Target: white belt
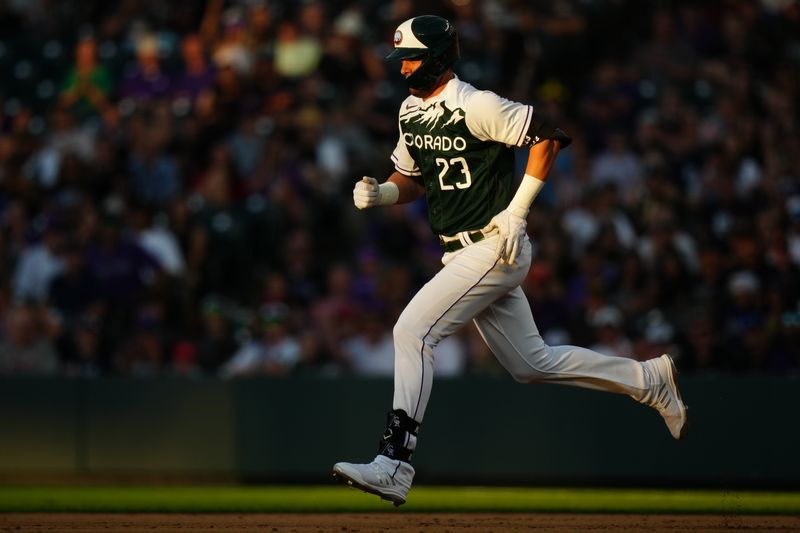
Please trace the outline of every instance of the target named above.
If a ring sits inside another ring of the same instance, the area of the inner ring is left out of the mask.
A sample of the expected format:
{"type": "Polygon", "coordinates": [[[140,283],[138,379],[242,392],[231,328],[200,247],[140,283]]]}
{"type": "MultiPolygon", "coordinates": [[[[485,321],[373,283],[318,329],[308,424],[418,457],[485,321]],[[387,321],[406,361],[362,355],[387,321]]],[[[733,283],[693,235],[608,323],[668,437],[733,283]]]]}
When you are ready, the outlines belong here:
{"type": "Polygon", "coordinates": [[[482,240],[487,237],[497,233],[497,229],[493,228],[492,230],[487,231],[481,230],[463,231],[451,236],[439,235],[439,240],[446,252],[452,252],[482,240]]]}

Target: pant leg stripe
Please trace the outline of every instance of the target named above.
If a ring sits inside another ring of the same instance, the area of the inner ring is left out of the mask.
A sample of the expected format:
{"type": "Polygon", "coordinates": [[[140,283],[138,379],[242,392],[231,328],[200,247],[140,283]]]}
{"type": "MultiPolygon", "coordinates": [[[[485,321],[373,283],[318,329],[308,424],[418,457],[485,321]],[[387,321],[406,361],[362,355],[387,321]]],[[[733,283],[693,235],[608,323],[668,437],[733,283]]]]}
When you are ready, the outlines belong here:
{"type": "Polygon", "coordinates": [[[417,403],[412,418],[416,421],[423,392],[424,377],[424,352],[425,340],[437,323],[462,299],[472,290],[481,283],[484,278],[495,268],[499,260],[499,257],[486,272],[458,298],[435,320],[421,340],[420,356],[421,362],[421,369],[422,373],[421,377],[420,390],[417,403]]]}

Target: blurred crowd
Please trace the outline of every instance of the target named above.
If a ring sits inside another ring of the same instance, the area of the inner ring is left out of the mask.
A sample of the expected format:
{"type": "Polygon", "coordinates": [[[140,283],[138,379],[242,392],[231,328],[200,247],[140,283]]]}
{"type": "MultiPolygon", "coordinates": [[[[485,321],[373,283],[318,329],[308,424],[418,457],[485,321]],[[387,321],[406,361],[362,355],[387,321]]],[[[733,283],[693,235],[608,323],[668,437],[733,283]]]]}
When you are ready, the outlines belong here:
{"type": "MultiPolygon", "coordinates": [[[[690,2],[625,0],[390,0],[348,1],[208,0],[204,2],[0,0],[0,375],[133,376],[188,375],[392,375],[392,324],[415,291],[440,268],[441,248],[427,225],[425,202],[359,212],[352,206],[351,187],[363,174],[383,178],[393,170],[389,158],[397,138],[397,108],[407,93],[396,66],[384,63],[396,25],[413,15],[429,13],[448,17],[460,32],[462,56],[456,74],[474,85],[532,105],[573,136],[531,212],[528,225],[536,256],[524,286],[541,332],[549,344],[580,344],[604,353],[643,360],[668,352],[689,372],[798,372],[800,359],[800,2],[788,0],[690,2]]],[[[441,377],[502,372],[472,327],[436,347],[436,371],[441,377]]]]}

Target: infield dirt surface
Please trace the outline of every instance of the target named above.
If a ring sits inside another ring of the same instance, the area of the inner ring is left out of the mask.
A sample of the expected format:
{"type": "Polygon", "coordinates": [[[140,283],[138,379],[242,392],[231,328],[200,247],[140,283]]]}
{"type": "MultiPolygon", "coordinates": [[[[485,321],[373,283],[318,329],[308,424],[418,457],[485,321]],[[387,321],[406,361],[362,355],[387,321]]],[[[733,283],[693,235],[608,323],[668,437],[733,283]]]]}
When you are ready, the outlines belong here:
{"type": "Polygon", "coordinates": [[[779,532],[800,531],[800,516],[716,515],[568,514],[519,514],[394,513],[296,514],[166,514],[144,513],[139,514],[57,513],[14,513],[0,514],[0,531],[75,532],[115,532],[166,531],[215,533],[221,531],[248,531],[314,533],[326,532],[355,533],[383,532],[402,533],[438,532],[443,533],[473,532],[478,533],[514,533],[526,531],[549,532],[603,531],[624,532],[649,532],[703,531],[707,533],[733,531],[758,531],[779,532]]]}

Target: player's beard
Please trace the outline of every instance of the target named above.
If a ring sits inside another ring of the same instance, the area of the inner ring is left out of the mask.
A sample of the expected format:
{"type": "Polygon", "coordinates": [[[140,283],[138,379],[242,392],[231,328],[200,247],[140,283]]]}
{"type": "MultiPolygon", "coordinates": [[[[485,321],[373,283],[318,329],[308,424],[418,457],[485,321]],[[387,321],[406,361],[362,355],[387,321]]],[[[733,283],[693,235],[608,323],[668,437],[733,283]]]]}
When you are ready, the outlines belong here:
{"type": "Polygon", "coordinates": [[[425,90],[413,88],[409,88],[409,93],[414,96],[423,99],[427,98],[432,93],[436,86],[434,86],[434,89],[429,89],[425,90]]]}
{"type": "Polygon", "coordinates": [[[409,93],[414,96],[422,99],[426,99],[429,97],[441,87],[454,77],[452,70],[448,70],[437,79],[430,88],[422,89],[409,87],[409,93]]]}

